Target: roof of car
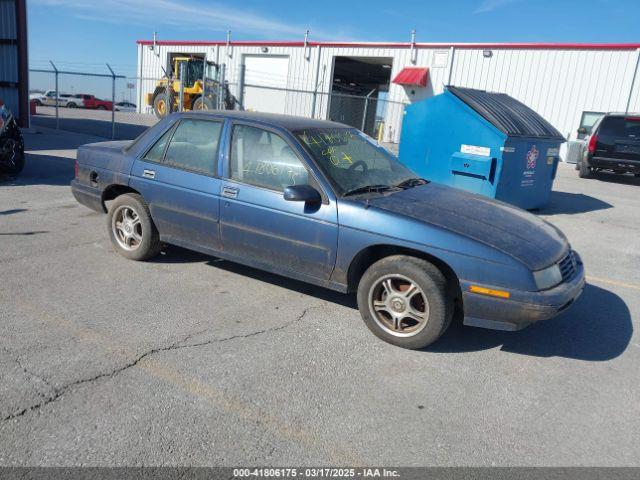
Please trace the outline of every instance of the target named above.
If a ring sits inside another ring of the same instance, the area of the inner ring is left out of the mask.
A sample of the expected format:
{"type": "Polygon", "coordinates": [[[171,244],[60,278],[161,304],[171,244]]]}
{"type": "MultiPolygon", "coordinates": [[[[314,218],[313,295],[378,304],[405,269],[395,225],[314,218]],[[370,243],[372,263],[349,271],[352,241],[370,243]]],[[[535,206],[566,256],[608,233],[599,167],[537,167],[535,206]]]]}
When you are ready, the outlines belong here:
{"type": "Polygon", "coordinates": [[[203,116],[218,117],[222,116],[229,118],[243,120],[249,120],[278,126],[291,131],[310,128],[352,128],[341,123],[331,121],[279,114],[265,113],[248,111],[222,110],[209,110],[211,111],[185,112],[184,114],[203,116]]]}

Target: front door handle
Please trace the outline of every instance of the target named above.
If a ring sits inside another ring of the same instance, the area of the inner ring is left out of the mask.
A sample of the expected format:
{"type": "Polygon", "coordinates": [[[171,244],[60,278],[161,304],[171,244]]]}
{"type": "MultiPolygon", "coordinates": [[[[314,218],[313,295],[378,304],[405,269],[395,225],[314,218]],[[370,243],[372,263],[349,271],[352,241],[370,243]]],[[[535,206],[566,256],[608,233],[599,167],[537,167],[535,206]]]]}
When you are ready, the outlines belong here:
{"type": "Polygon", "coordinates": [[[222,191],[222,195],[229,198],[237,198],[239,191],[239,189],[234,187],[224,186],[223,185],[222,191]]]}
{"type": "Polygon", "coordinates": [[[155,178],[155,172],[154,170],[144,169],[143,172],[143,176],[144,178],[153,179],[155,178]]]}

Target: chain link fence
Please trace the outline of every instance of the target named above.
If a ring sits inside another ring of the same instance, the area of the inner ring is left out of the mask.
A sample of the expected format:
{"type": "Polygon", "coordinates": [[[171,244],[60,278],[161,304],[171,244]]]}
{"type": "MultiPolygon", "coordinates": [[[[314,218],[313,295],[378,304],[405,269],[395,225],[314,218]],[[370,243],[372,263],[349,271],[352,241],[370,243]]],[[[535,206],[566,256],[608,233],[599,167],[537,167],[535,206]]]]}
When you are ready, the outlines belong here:
{"type": "Polygon", "coordinates": [[[60,129],[106,138],[119,139],[133,139],[168,112],[197,109],[234,109],[291,115],[336,121],[358,128],[385,145],[398,143],[405,103],[388,99],[383,92],[374,90],[365,95],[347,93],[334,87],[330,91],[310,90],[273,86],[273,81],[255,82],[256,75],[246,76],[243,68],[235,82],[228,82],[225,77],[225,65],[216,66],[215,73],[207,72],[206,67],[189,73],[186,67],[179,72],[170,72],[159,78],[121,75],[107,67],[105,73],[82,72],[58,69],[52,62],[52,69],[30,69],[30,84],[39,89],[30,93],[31,101],[36,104],[32,125],[60,129]],[[251,78],[255,83],[245,83],[245,78],[251,78]],[[185,77],[186,82],[177,81],[185,77]],[[189,75],[198,77],[189,79],[189,75]]]}

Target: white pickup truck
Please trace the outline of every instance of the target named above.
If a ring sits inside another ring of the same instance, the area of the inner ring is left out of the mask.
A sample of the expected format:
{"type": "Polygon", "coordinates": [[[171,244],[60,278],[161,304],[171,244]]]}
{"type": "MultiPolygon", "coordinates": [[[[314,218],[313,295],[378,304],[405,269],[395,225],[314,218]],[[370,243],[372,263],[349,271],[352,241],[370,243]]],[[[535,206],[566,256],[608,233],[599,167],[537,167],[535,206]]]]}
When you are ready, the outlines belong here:
{"type": "MultiPolygon", "coordinates": [[[[56,104],[56,90],[48,90],[41,94],[30,95],[30,99],[35,101],[36,105],[55,106],[56,104]]],[[[58,97],[58,106],[65,107],[72,97],[70,94],[61,93],[58,97]]]]}

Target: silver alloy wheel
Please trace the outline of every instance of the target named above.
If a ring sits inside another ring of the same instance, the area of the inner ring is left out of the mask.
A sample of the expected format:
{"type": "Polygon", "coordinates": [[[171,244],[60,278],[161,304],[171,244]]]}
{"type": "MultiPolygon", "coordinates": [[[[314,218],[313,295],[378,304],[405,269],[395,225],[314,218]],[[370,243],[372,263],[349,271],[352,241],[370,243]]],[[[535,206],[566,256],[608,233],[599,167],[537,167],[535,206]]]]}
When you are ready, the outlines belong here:
{"type": "Polygon", "coordinates": [[[404,275],[396,274],[383,276],[375,282],[369,291],[368,299],[370,312],[378,326],[391,335],[402,337],[410,337],[419,333],[426,326],[429,316],[429,304],[421,288],[412,280],[404,275]]]}
{"type": "Polygon", "coordinates": [[[126,250],[131,251],[135,250],[140,246],[143,237],[142,226],[139,215],[132,207],[125,205],[121,205],[116,210],[112,218],[112,231],[120,247],[126,250]]]}

